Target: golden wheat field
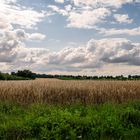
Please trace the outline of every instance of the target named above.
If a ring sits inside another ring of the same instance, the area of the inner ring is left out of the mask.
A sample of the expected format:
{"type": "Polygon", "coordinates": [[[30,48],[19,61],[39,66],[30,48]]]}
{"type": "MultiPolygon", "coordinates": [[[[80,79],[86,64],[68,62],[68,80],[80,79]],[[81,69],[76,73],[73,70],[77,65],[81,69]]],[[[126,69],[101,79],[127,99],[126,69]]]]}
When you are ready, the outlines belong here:
{"type": "Polygon", "coordinates": [[[39,80],[23,81],[0,81],[0,100],[3,101],[10,101],[22,104],[24,105],[34,103],[38,103],[59,104],[70,104],[74,103],[93,104],[98,104],[108,102],[115,102],[120,103],[135,100],[140,100],[140,81],[81,81],[75,81],[73,80],[69,81],[53,79],[37,79],[39,80]]]}

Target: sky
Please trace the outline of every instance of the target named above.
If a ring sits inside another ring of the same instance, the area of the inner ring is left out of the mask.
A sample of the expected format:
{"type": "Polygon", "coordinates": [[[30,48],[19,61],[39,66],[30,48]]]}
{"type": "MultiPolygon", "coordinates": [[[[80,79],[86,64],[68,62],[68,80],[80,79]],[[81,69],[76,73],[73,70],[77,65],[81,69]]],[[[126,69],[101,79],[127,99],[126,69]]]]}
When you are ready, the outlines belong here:
{"type": "Polygon", "coordinates": [[[52,74],[85,75],[140,75],[140,0],[0,0],[0,71],[5,72],[18,71],[16,70],[28,69],[34,72],[41,73],[52,74]]]}

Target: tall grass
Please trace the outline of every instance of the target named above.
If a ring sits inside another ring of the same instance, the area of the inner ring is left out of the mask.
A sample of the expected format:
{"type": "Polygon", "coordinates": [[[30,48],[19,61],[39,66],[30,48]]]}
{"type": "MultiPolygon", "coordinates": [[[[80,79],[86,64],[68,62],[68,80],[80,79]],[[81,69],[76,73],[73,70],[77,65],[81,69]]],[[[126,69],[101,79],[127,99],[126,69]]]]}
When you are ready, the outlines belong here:
{"type": "Polygon", "coordinates": [[[35,103],[59,104],[64,105],[62,104],[66,104],[81,103],[86,105],[95,104],[101,104],[107,102],[113,102],[120,103],[130,101],[140,100],[140,81],[73,81],[68,81],[53,79],[38,79],[40,80],[28,81],[0,81],[0,101],[6,101],[15,102],[23,105],[35,103]]]}
{"type": "Polygon", "coordinates": [[[140,134],[140,102],[136,102],[129,104],[131,103],[117,105],[113,104],[107,104],[95,106],[67,106],[63,107],[55,106],[50,106],[42,104],[33,104],[26,107],[9,103],[0,103],[0,140],[139,140],[140,134]]]}

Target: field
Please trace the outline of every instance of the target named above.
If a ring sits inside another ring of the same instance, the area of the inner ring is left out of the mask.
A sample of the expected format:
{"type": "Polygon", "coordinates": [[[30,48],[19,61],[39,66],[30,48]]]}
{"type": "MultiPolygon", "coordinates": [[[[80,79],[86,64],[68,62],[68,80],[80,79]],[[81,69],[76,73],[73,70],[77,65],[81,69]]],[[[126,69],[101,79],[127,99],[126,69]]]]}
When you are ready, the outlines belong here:
{"type": "Polygon", "coordinates": [[[140,100],[140,81],[69,81],[53,79],[37,79],[39,80],[25,81],[1,81],[0,84],[0,100],[3,101],[7,100],[13,102],[19,103],[23,105],[34,103],[38,103],[57,104],[66,104],[81,103],[85,105],[86,104],[98,104],[107,102],[111,102],[122,103],[128,101],[140,100]]]}
{"type": "Polygon", "coordinates": [[[5,140],[20,140],[22,139],[27,140],[31,139],[32,140],[55,140],[67,139],[74,140],[78,139],[87,140],[102,139],[110,140],[127,139],[138,140],[140,136],[140,81],[82,81],[50,79],[36,79],[38,80],[20,81],[0,81],[0,139],[5,140]]]}

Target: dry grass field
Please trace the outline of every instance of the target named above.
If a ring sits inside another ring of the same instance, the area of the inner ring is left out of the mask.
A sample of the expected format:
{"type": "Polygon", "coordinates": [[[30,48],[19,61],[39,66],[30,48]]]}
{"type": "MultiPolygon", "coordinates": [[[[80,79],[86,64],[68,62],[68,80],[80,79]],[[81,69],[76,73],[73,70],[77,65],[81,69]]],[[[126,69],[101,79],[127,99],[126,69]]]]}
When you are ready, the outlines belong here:
{"type": "Polygon", "coordinates": [[[140,81],[73,81],[69,81],[53,79],[36,79],[38,80],[24,81],[0,81],[0,100],[2,101],[6,101],[15,102],[23,105],[35,103],[59,104],[71,104],[75,103],[90,104],[98,104],[108,102],[113,102],[120,103],[130,101],[140,100],[140,81]]]}
{"type": "Polygon", "coordinates": [[[50,139],[59,140],[65,140],[63,139],[72,140],[131,140],[139,140],[140,134],[140,81],[104,81],[70,80],[46,79],[36,79],[38,80],[20,81],[0,81],[0,140],[22,140],[20,139],[29,140],[52,140],[50,139]]]}

